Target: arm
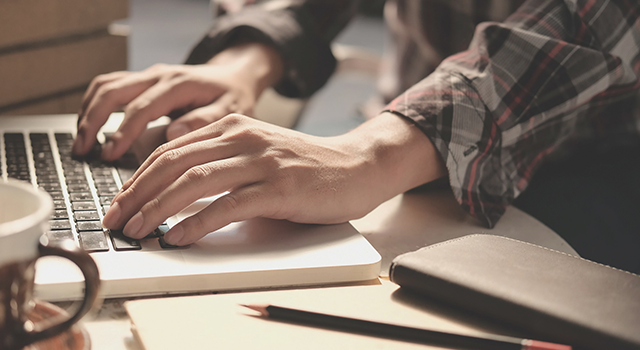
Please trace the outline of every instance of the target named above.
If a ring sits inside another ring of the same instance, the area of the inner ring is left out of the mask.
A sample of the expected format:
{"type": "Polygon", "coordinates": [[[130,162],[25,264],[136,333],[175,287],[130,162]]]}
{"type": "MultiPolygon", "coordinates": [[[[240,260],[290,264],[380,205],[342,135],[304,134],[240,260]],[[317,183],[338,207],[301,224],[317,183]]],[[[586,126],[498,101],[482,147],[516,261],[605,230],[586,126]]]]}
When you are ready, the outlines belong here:
{"type": "Polygon", "coordinates": [[[120,157],[150,121],[164,115],[179,116],[168,129],[167,138],[171,139],[212,122],[231,112],[251,115],[257,99],[266,87],[274,85],[291,96],[309,95],[319,88],[328,78],[335,66],[335,60],[331,54],[329,43],[346,24],[354,12],[356,1],[305,0],[267,2],[263,5],[249,6],[241,12],[218,19],[211,32],[194,50],[187,61],[188,65],[158,65],[141,72],[117,72],[99,76],[94,79],[86,93],[79,113],[78,132],[73,150],[75,154],[84,154],[91,149],[98,131],[113,111],[123,108],[125,113],[124,123],[104,147],[102,157],[108,161],[120,157]]]}
{"type": "Polygon", "coordinates": [[[637,39],[640,35],[637,26],[629,24],[638,22],[638,10],[631,5],[609,2],[603,4],[586,1],[529,1],[504,23],[485,23],[479,26],[469,50],[445,60],[434,73],[401,95],[388,105],[387,109],[412,119],[433,143],[446,164],[452,189],[463,208],[491,228],[514,198],[524,189],[540,164],[546,159],[570,151],[571,146],[589,140],[612,138],[624,133],[637,133],[637,105],[639,62],[637,39]]]}
{"type": "Polygon", "coordinates": [[[435,149],[421,131],[410,121],[389,113],[384,113],[346,134],[334,137],[315,137],[238,115],[230,115],[203,128],[161,146],[149,157],[132,178],[123,185],[123,190],[115,197],[102,223],[109,228],[124,228],[123,232],[130,237],[142,238],[166,219],[200,198],[229,191],[199,213],[179,223],[166,234],[167,243],[182,245],[192,243],[206,234],[230,223],[255,217],[267,217],[305,223],[340,223],[363,216],[385,200],[419,185],[444,176],[445,169],[435,149]]]}
{"type": "MultiPolygon", "coordinates": [[[[595,134],[593,118],[637,94],[635,65],[638,46],[619,45],[622,39],[632,37],[623,31],[612,31],[605,25],[612,23],[634,23],[615,16],[629,15],[632,11],[621,12],[611,4],[591,13],[605,18],[583,18],[577,14],[588,11],[559,2],[545,2],[547,7],[526,8],[504,25],[488,24],[480,28],[471,50],[445,61],[436,72],[391,103],[385,113],[347,134],[330,138],[313,137],[236,115],[230,115],[206,127],[177,139],[155,151],[115,198],[103,224],[110,228],[124,227],[126,235],[139,238],[165,219],[201,197],[227,192],[197,215],[178,224],[166,235],[170,243],[187,244],[228,223],[259,216],[311,223],[334,223],[359,217],[393,195],[434,179],[445,173],[444,160],[454,192],[464,207],[489,225],[493,225],[508,203],[523,187],[540,160],[569,141],[595,134]],[[548,26],[549,16],[555,16],[554,26],[548,26]],[[393,114],[411,118],[414,124],[393,114]],[[560,31],[556,23],[566,25],[560,31]],[[611,46],[599,47],[603,41],[611,46]]],[[[623,121],[613,127],[623,131],[630,126],[623,121]]],[[[622,117],[635,115],[637,109],[622,117]]]]}
{"type": "Polygon", "coordinates": [[[279,80],[282,74],[282,63],[277,53],[271,47],[258,43],[246,43],[231,47],[223,51],[203,64],[190,66],[182,65],[156,65],[141,72],[116,72],[98,76],[93,80],[85,94],[79,115],[78,128],[73,150],[74,154],[84,154],[93,146],[98,131],[112,112],[124,107],[125,117],[119,128],[103,147],[102,156],[105,160],[114,160],[121,156],[129,147],[133,141],[146,127],[147,123],[164,115],[183,114],[167,128],[167,139],[173,139],[218,119],[231,112],[252,113],[255,102],[264,89],[279,80]]]}

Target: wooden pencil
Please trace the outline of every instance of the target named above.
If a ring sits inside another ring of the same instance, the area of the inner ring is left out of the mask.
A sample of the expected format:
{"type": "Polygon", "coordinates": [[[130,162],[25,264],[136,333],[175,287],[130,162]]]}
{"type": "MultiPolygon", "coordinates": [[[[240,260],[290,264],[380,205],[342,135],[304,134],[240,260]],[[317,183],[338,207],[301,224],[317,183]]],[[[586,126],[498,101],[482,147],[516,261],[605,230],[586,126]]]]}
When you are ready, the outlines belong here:
{"type": "Polygon", "coordinates": [[[483,337],[470,336],[396,325],[338,316],[288,308],[271,305],[241,305],[260,313],[263,317],[313,326],[374,336],[427,344],[437,346],[459,349],[492,350],[570,350],[571,346],[520,338],[490,335],[483,337]]]}

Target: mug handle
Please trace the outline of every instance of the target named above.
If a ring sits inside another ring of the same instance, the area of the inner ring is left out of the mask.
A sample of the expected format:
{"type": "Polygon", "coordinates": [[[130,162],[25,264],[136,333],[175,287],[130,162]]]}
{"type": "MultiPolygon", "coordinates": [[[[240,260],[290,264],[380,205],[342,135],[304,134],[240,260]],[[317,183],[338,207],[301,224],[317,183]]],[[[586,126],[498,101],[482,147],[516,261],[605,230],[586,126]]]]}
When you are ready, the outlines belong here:
{"type": "Polygon", "coordinates": [[[65,258],[71,261],[80,268],[85,280],[85,289],[84,298],[81,305],[74,315],[62,322],[41,330],[25,331],[25,338],[28,341],[23,346],[57,335],[65,331],[82,318],[86,313],[90,311],[98,295],[100,283],[99,271],[93,259],[86,252],[82,250],[72,241],[65,241],[55,245],[51,245],[40,243],[38,247],[39,251],[39,257],[52,256],[57,256],[65,258]]]}

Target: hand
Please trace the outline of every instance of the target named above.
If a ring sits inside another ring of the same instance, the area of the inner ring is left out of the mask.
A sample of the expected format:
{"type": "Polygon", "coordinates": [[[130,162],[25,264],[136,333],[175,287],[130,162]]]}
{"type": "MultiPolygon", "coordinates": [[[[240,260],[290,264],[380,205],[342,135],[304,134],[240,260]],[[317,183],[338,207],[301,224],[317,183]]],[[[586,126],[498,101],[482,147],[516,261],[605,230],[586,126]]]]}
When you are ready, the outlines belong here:
{"type": "Polygon", "coordinates": [[[232,113],[220,120],[159,147],[124,185],[121,192],[115,197],[102,223],[109,228],[123,228],[125,235],[135,238],[142,238],[169,217],[177,213],[198,199],[226,192],[203,210],[173,227],[164,237],[168,243],[180,245],[188,244],[232,222],[258,217],[281,219],[304,223],[338,223],[361,217],[388,198],[440,176],[444,173],[442,164],[428,139],[410,123],[394,115],[381,115],[346,135],[326,138],[311,136],[232,113]],[[428,157],[435,159],[432,166],[428,157]]]}
{"type": "Polygon", "coordinates": [[[257,99],[263,90],[278,79],[282,70],[279,58],[273,49],[261,44],[245,44],[228,49],[217,55],[206,64],[190,66],[186,65],[156,65],[141,72],[116,72],[98,76],[93,80],[85,94],[79,115],[77,136],[73,148],[74,154],[82,155],[89,151],[94,143],[98,131],[112,112],[124,107],[125,116],[121,125],[103,147],[102,157],[106,160],[116,160],[128,149],[135,138],[146,128],[147,123],[164,115],[182,115],[171,123],[167,129],[167,138],[171,140],[219,119],[232,112],[242,113],[251,115],[257,99]]]}

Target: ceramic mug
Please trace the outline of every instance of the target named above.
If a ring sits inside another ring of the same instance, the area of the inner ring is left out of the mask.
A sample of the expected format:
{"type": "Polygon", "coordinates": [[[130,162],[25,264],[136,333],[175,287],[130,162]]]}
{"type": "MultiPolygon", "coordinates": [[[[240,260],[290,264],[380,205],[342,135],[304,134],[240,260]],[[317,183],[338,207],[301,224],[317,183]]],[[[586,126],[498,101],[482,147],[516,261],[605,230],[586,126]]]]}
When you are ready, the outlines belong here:
{"type": "Polygon", "coordinates": [[[100,280],[97,268],[92,258],[72,241],[68,241],[55,246],[48,244],[45,233],[48,229],[48,222],[53,210],[52,198],[45,192],[35,188],[29,183],[11,180],[5,181],[0,180],[0,349],[20,349],[30,344],[59,334],[67,330],[91,309],[97,297],[100,280]],[[85,278],[85,295],[80,307],[74,315],[62,322],[51,325],[34,324],[27,317],[34,307],[33,292],[36,259],[46,256],[59,256],[70,260],[79,267],[85,278]]]}

